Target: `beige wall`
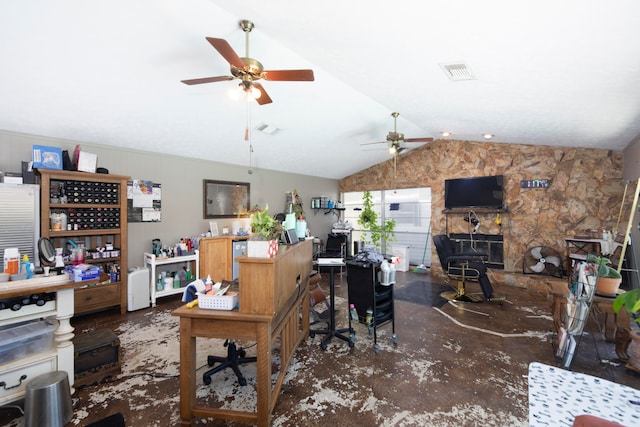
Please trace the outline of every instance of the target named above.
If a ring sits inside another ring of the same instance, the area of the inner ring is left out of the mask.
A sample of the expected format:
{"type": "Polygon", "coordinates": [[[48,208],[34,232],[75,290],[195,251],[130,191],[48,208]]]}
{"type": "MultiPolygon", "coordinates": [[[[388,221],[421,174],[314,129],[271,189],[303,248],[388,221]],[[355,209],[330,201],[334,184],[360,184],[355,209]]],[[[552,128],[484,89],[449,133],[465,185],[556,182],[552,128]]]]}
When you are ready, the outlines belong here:
{"type": "MultiPolygon", "coordinates": [[[[584,230],[606,226],[609,230],[616,224],[624,191],[622,152],[603,150],[461,141],[437,140],[398,157],[395,177],[392,160],[340,180],[340,191],[361,191],[367,189],[380,189],[422,187],[432,187],[432,234],[446,233],[446,218],[444,212],[444,180],[450,178],[496,175],[505,175],[505,199],[509,212],[502,215],[502,227],[495,225],[495,214],[480,214],[480,233],[494,234],[503,233],[505,243],[505,270],[522,272],[523,253],[531,246],[544,245],[552,247],[565,254],[564,237],[569,235],[584,234],[584,230]],[[549,189],[520,189],[522,179],[549,179],[551,183],[549,189]]],[[[454,216],[449,215],[449,232],[466,233],[469,229],[462,215],[454,216]]],[[[434,266],[438,267],[437,254],[433,253],[434,266]]],[[[626,228],[628,213],[623,222],[626,228]]]]}
{"type": "MultiPolygon", "coordinates": [[[[249,175],[246,167],[188,158],[102,146],[82,142],[81,149],[98,155],[98,166],[107,168],[110,173],[130,176],[134,179],[150,180],[162,184],[162,221],[158,223],[129,223],[129,266],[142,266],[143,253],[151,251],[151,239],[160,238],[164,244],[174,244],[180,237],[200,235],[208,230],[209,220],[203,218],[203,179],[249,182],[251,186],[250,191],[251,206],[257,204],[263,207],[268,204],[270,213],[275,214],[285,209],[285,192],[297,189],[303,200],[308,224],[312,233],[324,239],[336,218],[330,215],[316,214],[309,208],[311,197],[325,195],[338,199],[337,180],[284,173],[254,168],[254,173],[249,175]]],[[[4,131],[0,131],[0,170],[6,172],[20,172],[21,162],[31,160],[31,149],[33,144],[56,146],[73,152],[76,142],[4,131]]],[[[225,225],[230,226],[233,218],[218,220],[219,230],[225,225]]]]}

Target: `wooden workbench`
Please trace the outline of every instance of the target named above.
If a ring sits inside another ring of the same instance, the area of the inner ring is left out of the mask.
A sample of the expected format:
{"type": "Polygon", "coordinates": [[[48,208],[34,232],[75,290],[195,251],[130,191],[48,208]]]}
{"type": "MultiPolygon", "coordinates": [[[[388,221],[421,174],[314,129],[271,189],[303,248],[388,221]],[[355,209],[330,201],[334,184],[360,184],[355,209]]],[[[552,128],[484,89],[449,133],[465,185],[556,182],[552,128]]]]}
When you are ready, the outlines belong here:
{"type": "Polygon", "coordinates": [[[185,305],[171,313],[180,317],[180,409],[182,426],[191,426],[193,417],[212,417],[240,421],[266,427],[270,425],[271,415],[293,354],[298,346],[309,335],[309,305],[308,278],[312,265],[311,240],[291,246],[282,248],[276,257],[267,259],[240,257],[239,298],[240,309],[228,311],[197,308],[189,308],[185,305]],[[256,383],[257,405],[255,413],[199,405],[196,400],[196,337],[252,341],[257,343],[257,370],[256,383]],[[272,347],[275,342],[279,343],[280,367],[276,381],[272,386],[272,347]]]}

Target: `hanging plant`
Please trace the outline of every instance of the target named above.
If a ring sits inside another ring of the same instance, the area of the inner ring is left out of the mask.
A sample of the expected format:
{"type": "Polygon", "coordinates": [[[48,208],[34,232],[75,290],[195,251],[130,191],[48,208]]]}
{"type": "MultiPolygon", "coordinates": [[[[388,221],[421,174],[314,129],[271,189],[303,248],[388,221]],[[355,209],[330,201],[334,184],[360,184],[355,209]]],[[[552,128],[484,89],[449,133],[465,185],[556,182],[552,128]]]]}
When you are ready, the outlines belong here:
{"type": "Polygon", "coordinates": [[[364,232],[362,238],[364,242],[373,244],[376,248],[380,249],[383,242],[391,242],[396,240],[395,237],[394,231],[396,223],[391,219],[387,220],[381,225],[378,220],[378,215],[373,208],[373,199],[370,191],[365,191],[363,194],[363,209],[358,218],[358,224],[363,228],[364,232]]]}

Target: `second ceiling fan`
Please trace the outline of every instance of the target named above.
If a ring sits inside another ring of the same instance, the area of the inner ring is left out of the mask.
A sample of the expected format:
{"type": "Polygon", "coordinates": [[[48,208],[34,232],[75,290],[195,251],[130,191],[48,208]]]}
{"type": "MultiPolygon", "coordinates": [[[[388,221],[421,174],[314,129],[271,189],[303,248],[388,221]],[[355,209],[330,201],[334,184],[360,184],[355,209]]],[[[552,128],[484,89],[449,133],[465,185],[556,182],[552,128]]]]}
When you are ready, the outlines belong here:
{"type": "Polygon", "coordinates": [[[397,118],[400,114],[398,112],[394,112],[390,115],[394,118],[394,130],[388,133],[385,141],[361,144],[361,145],[384,144],[389,144],[389,151],[394,157],[398,155],[403,151],[407,150],[407,147],[402,144],[407,143],[432,142],[433,138],[428,137],[418,138],[405,138],[403,133],[397,132],[397,118]]]}
{"type": "Polygon", "coordinates": [[[275,81],[313,81],[314,77],[313,70],[308,69],[294,70],[264,70],[263,65],[256,59],[249,57],[249,34],[254,27],[253,22],[246,20],[241,20],[239,24],[246,35],[246,42],[245,57],[240,57],[229,44],[226,40],[218,38],[206,37],[206,39],[223,57],[230,65],[231,76],[221,76],[184,80],[181,82],[188,85],[192,85],[232,80],[236,79],[240,80],[239,86],[247,95],[251,95],[260,105],[271,103],[272,101],[262,85],[256,81],[261,79],[275,81]]]}

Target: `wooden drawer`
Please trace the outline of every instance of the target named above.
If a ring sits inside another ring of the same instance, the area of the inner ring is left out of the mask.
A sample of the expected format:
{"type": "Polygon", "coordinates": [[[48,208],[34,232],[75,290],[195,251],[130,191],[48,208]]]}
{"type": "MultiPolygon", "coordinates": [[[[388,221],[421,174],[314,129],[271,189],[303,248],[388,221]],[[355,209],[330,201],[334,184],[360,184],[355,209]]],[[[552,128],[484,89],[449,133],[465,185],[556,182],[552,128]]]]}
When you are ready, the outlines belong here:
{"type": "Polygon", "coordinates": [[[57,352],[51,351],[6,364],[1,366],[0,381],[0,405],[23,398],[27,382],[40,375],[57,370],[57,352]]]}
{"type": "Polygon", "coordinates": [[[77,314],[86,312],[120,305],[120,283],[111,283],[109,284],[99,285],[76,289],[74,293],[74,312],[77,314]]]}

